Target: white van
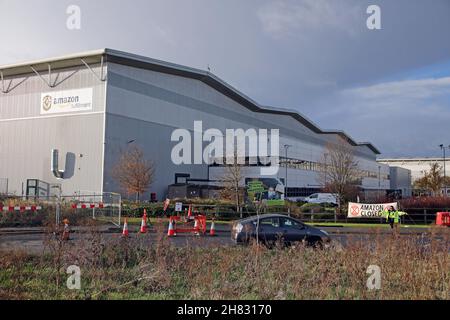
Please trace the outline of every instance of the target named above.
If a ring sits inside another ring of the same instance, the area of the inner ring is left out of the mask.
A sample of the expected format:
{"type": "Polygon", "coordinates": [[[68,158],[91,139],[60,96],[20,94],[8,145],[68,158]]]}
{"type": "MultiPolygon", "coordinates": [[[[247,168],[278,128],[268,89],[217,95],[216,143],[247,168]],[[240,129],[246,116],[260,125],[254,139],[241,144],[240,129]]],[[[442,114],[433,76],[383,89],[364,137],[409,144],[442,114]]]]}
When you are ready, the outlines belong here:
{"type": "Polygon", "coordinates": [[[305,203],[306,202],[311,203],[315,203],[320,204],[327,203],[337,205],[338,203],[337,198],[334,194],[328,193],[316,193],[304,198],[305,203]]]}

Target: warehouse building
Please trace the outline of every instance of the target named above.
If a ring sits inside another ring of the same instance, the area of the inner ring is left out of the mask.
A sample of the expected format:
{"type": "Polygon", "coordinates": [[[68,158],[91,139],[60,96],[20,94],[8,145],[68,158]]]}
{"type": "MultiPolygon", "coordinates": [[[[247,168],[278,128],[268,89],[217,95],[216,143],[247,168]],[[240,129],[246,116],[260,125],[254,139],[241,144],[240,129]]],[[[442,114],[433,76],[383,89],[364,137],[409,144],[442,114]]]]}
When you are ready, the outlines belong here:
{"type": "Polygon", "coordinates": [[[412,186],[412,179],[410,170],[402,167],[390,166],[390,188],[389,192],[393,197],[398,198],[404,198],[411,197],[413,189],[412,186]]]}
{"type": "MultiPolygon", "coordinates": [[[[182,128],[194,133],[195,122],[202,121],[203,129],[215,128],[224,132],[231,128],[280,129],[279,154],[288,159],[275,176],[284,183],[287,176],[287,193],[289,197],[305,196],[322,188],[317,178],[319,165],[327,144],[341,136],[352,149],[362,173],[360,188],[367,192],[390,189],[389,166],[375,162],[379,152],[371,143],[357,143],[342,131],[324,131],[296,111],[262,106],[209,72],[108,49],[0,67],[1,82],[0,105],[0,180],[5,181],[10,194],[23,195],[32,192],[46,192],[46,184],[60,184],[63,194],[121,191],[112,176],[112,169],[122,152],[133,144],[138,145],[155,164],[155,179],[149,191],[156,193],[159,200],[167,195],[169,185],[174,184],[175,174],[182,174],[196,180],[207,180],[220,174],[220,166],[203,164],[175,164],[170,155],[175,144],[170,138],[174,130],[182,128]],[[36,181],[44,183],[42,188],[36,186],[36,181]]],[[[246,177],[255,177],[260,173],[253,165],[244,168],[246,177]]]]}
{"type": "MultiPolygon", "coordinates": [[[[441,169],[441,174],[448,176],[448,170],[446,174],[443,168],[450,168],[450,159],[439,158],[435,157],[413,157],[411,158],[391,158],[377,159],[380,164],[388,165],[392,168],[398,168],[399,173],[401,169],[405,172],[409,172],[409,188],[412,189],[415,181],[423,177],[428,172],[429,172],[432,165],[437,163],[441,169]]],[[[448,187],[441,190],[444,195],[446,190],[448,195],[450,195],[450,188],[448,187]]],[[[391,180],[391,186],[393,182],[393,188],[398,188],[396,182],[391,180]]],[[[403,179],[404,183],[402,184],[405,185],[407,180],[403,179]]],[[[407,175],[403,172],[403,176],[407,175]]]]}

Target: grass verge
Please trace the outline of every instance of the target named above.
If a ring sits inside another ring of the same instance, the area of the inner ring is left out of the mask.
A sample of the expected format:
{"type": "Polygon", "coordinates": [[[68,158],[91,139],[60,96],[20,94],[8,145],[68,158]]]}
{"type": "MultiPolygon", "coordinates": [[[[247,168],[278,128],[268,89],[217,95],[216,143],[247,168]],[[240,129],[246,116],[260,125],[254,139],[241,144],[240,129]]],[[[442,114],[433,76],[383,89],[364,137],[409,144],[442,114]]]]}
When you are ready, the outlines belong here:
{"type": "MultiPolygon", "coordinates": [[[[375,223],[371,224],[367,223],[355,223],[325,222],[321,223],[319,222],[315,223],[311,222],[306,223],[306,224],[314,226],[340,227],[364,228],[390,228],[390,225],[388,224],[375,223]]],[[[400,227],[403,228],[428,228],[432,227],[431,225],[417,224],[401,224],[400,227]]]]}
{"type": "Polygon", "coordinates": [[[257,245],[222,247],[209,247],[201,242],[206,240],[199,237],[199,246],[189,245],[179,248],[172,245],[164,234],[165,225],[156,225],[158,232],[157,240],[149,243],[145,237],[131,238],[116,238],[106,241],[94,227],[77,242],[61,242],[48,235],[44,255],[34,256],[18,252],[3,253],[0,262],[0,299],[231,299],[387,299],[450,299],[450,277],[449,236],[448,232],[438,235],[432,234],[426,243],[419,243],[425,239],[420,237],[396,238],[376,233],[374,239],[369,242],[357,237],[348,239],[349,245],[344,248],[334,246],[321,250],[299,245],[285,249],[278,247],[271,250],[257,245]],[[81,268],[81,290],[69,290],[66,286],[67,276],[66,271],[72,264],[81,268]],[[369,276],[366,272],[370,265],[378,265],[381,270],[381,290],[368,290],[366,284],[369,276]]]}

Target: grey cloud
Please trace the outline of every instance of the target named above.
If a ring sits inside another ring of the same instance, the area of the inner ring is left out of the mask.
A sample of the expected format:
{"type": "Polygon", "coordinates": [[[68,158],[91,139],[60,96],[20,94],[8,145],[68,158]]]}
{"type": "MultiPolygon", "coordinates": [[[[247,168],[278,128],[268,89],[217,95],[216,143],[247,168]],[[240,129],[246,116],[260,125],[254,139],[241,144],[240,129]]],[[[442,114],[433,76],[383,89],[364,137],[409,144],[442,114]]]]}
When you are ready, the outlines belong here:
{"type": "Polygon", "coordinates": [[[439,155],[438,145],[450,140],[450,130],[448,126],[450,119],[449,99],[450,95],[450,77],[435,79],[409,80],[385,83],[343,91],[321,101],[319,105],[328,107],[327,111],[316,112],[315,116],[320,125],[328,127],[341,127],[358,140],[365,140],[369,139],[383,152],[383,157],[398,156],[422,156],[439,155]]]}
{"type": "Polygon", "coordinates": [[[351,35],[355,35],[355,30],[353,26],[358,23],[359,16],[358,12],[364,10],[359,3],[355,1],[347,2],[341,2],[322,0],[306,0],[302,1],[288,0],[280,0],[267,3],[256,12],[262,24],[263,28],[268,34],[276,37],[291,36],[297,35],[301,38],[303,33],[316,30],[329,29],[337,29],[351,35]]]}
{"type": "Polygon", "coordinates": [[[261,104],[296,109],[318,122],[320,126],[346,130],[358,140],[368,140],[378,144],[381,150],[401,153],[430,152],[434,151],[407,145],[414,139],[423,146],[438,134],[442,137],[450,135],[444,128],[448,117],[449,102],[445,77],[435,81],[405,83],[399,74],[450,59],[450,43],[448,35],[450,28],[450,1],[446,0],[348,0],[344,1],[324,0],[223,0],[219,1],[201,0],[155,0],[151,1],[137,0],[125,2],[117,0],[40,0],[38,6],[34,0],[0,0],[0,36],[4,45],[0,48],[0,64],[8,63],[106,47],[114,48],[203,69],[210,65],[214,73],[261,104]],[[66,30],[66,7],[71,4],[78,4],[82,10],[82,29],[78,31],[66,30]],[[371,31],[366,28],[367,8],[371,3],[381,6],[382,30],[371,31]],[[401,142],[397,145],[387,130],[374,130],[371,126],[354,124],[368,122],[372,117],[377,124],[401,125],[401,142]],[[397,79],[398,85],[385,82],[387,78],[397,79]],[[439,81],[445,82],[439,88],[439,81]]]}

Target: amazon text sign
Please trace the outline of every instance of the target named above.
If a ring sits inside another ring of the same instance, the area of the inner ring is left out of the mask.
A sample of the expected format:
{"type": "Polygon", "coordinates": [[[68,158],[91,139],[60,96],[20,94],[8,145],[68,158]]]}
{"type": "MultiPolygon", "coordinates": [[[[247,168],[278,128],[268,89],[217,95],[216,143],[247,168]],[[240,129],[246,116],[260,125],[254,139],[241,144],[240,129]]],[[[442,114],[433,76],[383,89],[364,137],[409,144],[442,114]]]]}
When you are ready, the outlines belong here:
{"type": "Polygon", "coordinates": [[[392,203],[378,204],[372,204],[354,203],[350,202],[348,209],[348,218],[380,218],[382,211],[387,210],[392,205],[396,211],[397,209],[397,202],[392,203]]]}

